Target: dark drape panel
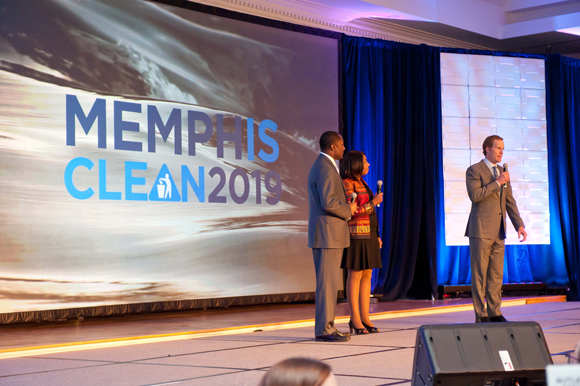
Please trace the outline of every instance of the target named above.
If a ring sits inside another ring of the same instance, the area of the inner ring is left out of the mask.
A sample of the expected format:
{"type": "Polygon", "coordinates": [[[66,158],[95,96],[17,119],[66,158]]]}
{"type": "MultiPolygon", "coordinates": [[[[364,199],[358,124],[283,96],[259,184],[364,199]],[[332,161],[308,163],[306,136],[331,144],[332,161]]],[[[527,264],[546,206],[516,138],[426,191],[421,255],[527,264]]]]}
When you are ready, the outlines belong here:
{"type": "Polygon", "coordinates": [[[557,201],[557,210],[551,212],[551,221],[559,226],[561,230],[561,241],[567,269],[570,288],[569,297],[573,300],[580,300],[580,233],[580,163],[580,61],[555,54],[548,57],[546,63],[546,85],[549,157],[550,169],[550,198],[557,201]]]}
{"type": "Polygon", "coordinates": [[[429,298],[436,293],[437,282],[436,273],[437,218],[440,213],[436,204],[441,200],[439,187],[442,176],[441,145],[440,58],[439,49],[423,45],[419,46],[364,38],[342,36],[343,65],[344,135],[347,149],[364,151],[372,167],[366,179],[369,186],[374,187],[380,178],[384,181],[384,202],[378,211],[383,243],[382,253],[383,267],[375,277],[374,293],[382,293],[385,300],[394,300],[403,297],[429,298]]]}

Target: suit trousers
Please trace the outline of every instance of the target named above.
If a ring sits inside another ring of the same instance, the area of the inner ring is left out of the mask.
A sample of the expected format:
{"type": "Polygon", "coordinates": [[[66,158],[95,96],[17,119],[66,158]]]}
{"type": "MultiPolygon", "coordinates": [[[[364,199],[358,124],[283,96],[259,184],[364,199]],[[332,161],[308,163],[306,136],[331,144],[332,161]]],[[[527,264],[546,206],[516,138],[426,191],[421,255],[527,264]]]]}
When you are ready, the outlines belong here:
{"type": "Polygon", "coordinates": [[[501,305],[501,291],[503,279],[505,240],[498,237],[495,239],[485,239],[469,237],[471,270],[472,296],[474,310],[477,318],[488,317],[492,317],[501,315],[500,307],[501,305]],[[484,307],[484,295],[487,300],[487,312],[484,307]]]}
{"type": "Polygon", "coordinates": [[[335,313],[337,301],[337,294],[339,289],[342,284],[342,276],[340,267],[344,248],[319,249],[312,249],[316,275],[315,316],[315,336],[331,335],[336,329],[334,326],[335,313]]]}

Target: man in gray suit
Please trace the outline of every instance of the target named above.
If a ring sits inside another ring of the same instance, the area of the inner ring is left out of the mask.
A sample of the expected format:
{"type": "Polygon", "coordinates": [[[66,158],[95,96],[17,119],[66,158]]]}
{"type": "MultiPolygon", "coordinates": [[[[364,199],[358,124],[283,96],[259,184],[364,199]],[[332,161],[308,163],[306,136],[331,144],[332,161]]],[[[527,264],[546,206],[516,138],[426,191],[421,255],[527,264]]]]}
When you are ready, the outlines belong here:
{"type": "Polygon", "coordinates": [[[472,296],[474,309],[476,316],[476,323],[487,322],[507,322],[500,311],[501,301],[501,291],[503,279],[504,256],[506,232],[506,211],[518,234],[518,238],[522,238],[521,242],[526,241],[527,235],[514,198],[512,193],[509,172],[499,165],[503,156],[504,146],[503,139],[495,134],[486,138],[482,146],[485,157],[482,161],[469,167],[466,172],[466,179],[467,191],[472,204],[471,211],[465,235],[469,237],[472,284],[472,296]],[[487,300],[487,311],[484,307],[484,295],[487,300]]]}
{"type": "Polygon", "coordinates": [[[336,132],[329,131],[322,134],[319,141],[321,152],[311,168],[308,177],[309,214],[308,233],[308,247],[312,249],[316,274],[315,323],[315,335],[317,340],[342,342],[350,339],[349,334],[342,334],[334,326],[335,311],[339,286],[342,282],[340,267],[344,248],[349,247],[350,241],[348,221],[356,210],[356,203],[348,204],[339,171],[335,161],[342,159],[345,148],[342,137],[336,132]]]}

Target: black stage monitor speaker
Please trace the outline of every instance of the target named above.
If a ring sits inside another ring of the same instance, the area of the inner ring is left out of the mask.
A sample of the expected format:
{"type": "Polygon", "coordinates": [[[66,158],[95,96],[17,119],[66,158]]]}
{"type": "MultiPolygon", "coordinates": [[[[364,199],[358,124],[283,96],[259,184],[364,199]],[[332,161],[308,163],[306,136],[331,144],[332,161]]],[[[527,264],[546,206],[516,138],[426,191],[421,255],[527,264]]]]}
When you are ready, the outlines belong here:
{"type": "Polygon", "coordinates": [[[417,333],[412,378],[412,386],[434,385],[451,386],[535,386],[546,385],[545,370],[546,366],[553,363],[540,325],[535,322],[510,322],[505,323],[454,324],[448,325],[431,325],[421,326],[417,333]]]}

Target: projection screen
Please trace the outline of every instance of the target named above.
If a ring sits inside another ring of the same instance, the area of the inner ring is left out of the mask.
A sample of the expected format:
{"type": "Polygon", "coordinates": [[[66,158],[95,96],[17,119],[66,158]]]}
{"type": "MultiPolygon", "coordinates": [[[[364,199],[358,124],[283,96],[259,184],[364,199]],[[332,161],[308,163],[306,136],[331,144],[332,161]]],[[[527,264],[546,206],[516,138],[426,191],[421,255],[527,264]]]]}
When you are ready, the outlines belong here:
{"type": "Polygon", "coordinates": [[[30,1],[0,1],[0,193],[0,254],[2,258],[0,313],[136,303],[315,291],[315,282],[311,254],[306,244],[308,210],[306,183],[307,172],[318,153],[318,137],[326,130],[338,130],[338,45],[335,39],[288,31],[139,0],[110,0],[88,1],[60,0],[30,1]]]}

